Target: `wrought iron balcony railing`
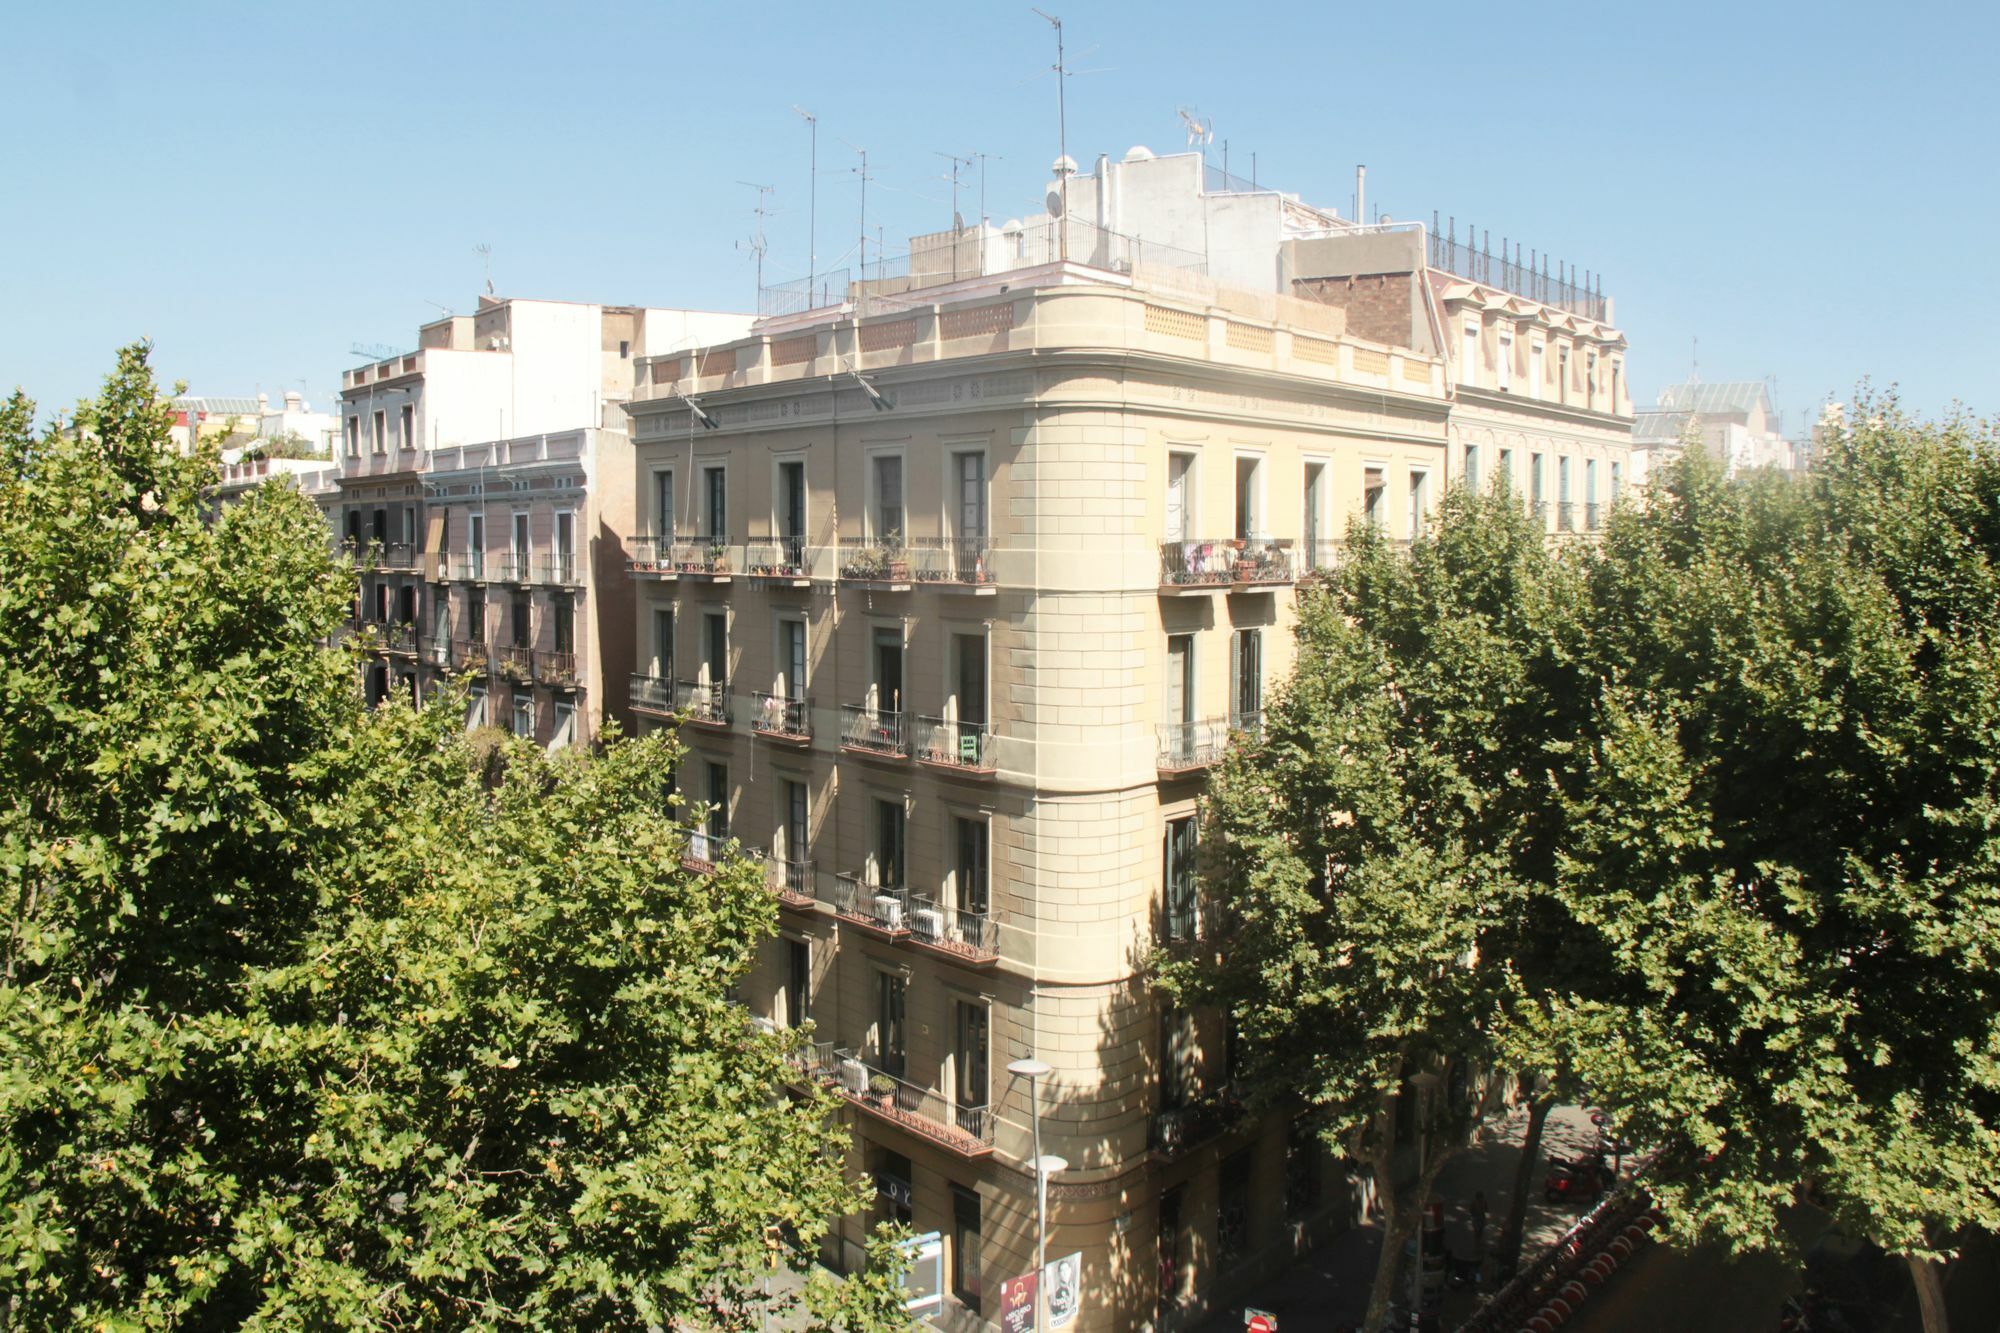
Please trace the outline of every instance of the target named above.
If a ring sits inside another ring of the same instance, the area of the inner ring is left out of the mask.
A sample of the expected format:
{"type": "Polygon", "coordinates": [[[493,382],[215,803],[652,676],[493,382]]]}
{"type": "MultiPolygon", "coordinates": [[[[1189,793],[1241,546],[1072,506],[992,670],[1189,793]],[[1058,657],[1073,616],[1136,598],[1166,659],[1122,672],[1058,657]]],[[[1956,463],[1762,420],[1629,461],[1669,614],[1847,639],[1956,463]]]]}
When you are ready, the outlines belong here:
{"type": "Polygon", "coordinates": [[[929,947],[956,955],[969,962],[982,963],[996,961],[998,957],[998,926],[988,913],[946,906],[929,896],[911,896],[908,920],[912,939],[929,947]]]}
{"type": "Polygon", "coordinates": [[[758,693],[753,696],[756,702],[752,723],[754,733],[775,739],[799,742],[809,741],[811,737],[811,699],[767,693],[758,693]]]}
{"type": "Polygon", "coordinates": [[[566,587],[580,586],[582,567],[580,562],[573,553],[559,553],[536,561],[536,582],[547,586],[566,587]]]}
{"type": "Polygon", "coordinates": [[[745,573],[755,579],[794,582],[809,579],[808,552],[804,537],[755,537],[744,546],[745,573]]]}
{"type": "Polygon", "coordinates": [[[810,907],[816,903],[816,864],[810,859],[787,859],[772,855],[766,855],[767,884],[787,906],[810,907]]]}
{"type": "Polygon", "coordinates": [[[675,702],[677,711],[685,712],[689,721],[712,726],[729,726],[731,722],[727,681],[681,681],[676,683],[675,702]]]}
{"type": "Polygon", "coordinates": [[[1172,1160],[1235,1126],[1242,1119],[1242,1105],[1231,1089],[1225,1087],[1173,1107],[1163,1108],[1153,1115],[1150,1126],[1150,1148],[1158,1156],[1172,1160]]]}
{"type": "Polygon", "coordinates": [[[536,679],[544,684],[563,689],[575,689],[580,683],[576,653],[568,651],[537,650],[534,655],[534,671],[536,679]]]}
{"type": "Polygon", "coordinates": [[[913,576],[918,583],[961,586],[971,588],[986,588],[994,586],[994,577],[988,563],[990,539],[982,535],[969,537],[914,539],[910,553],[913,576]]]}
{"type": "Polygon", "coordinates": [[[657,537],[641,534],[628,538],[626,544],[628,570],[634,577],[656,579],[671,579],[677,575],[672,556],[674,541],[672,537],[657,537]]]}
{"type": "Polygon", "coordinates": [[[881,539],[843,537],[839,540],[839,580],[898,589],[908,587],[913,579],[910,548],[898,537],[892,536],[881,539]]]}
{"type": "Polygon", "coordinates": [[[650,713],[667,714],[674,711],[674,693],[673,682],[667,678],[644,674],[634,674],[629,677],[628,696],[633,707],[650,713]]]}
{"type": "Polygon", "coordinates": [[[484,640],[453,640],[451,650],[452,664],[457,671],[468,674],[484,674],[490,670],[491,649],[484,640]]]}
{"type": "Polygon", "coordinates": [[[489,568],[493,571],[492,575],[497,581],[518,584],[530,583],[530,558],[527,552],[510,550],[490,559],[489,568]]]}
{"type": "Polygon", "coordinates": [[[534,653],[530,647],[505,644],[496,651],[496,662],[499,674],[518,683],[530,683],[534,677],[534,653]]]}
{"type": "Polygon", "coordinates": [[[854,1104],[944,1147],[970,1157],[986,1157],[992,1150],[995,1118],[991,1106],[957,1104],[943,1092],[922,1087],[886,1070],[880,1057],[871,1062],[850,1048],[835,1051],[837,1085],[854,1104]]]}
{"type": "Polygon", "coordinates": [[[740,548],[732,548],[728,536],[717,535],[712,537],[690,539],[682,538],[671,543],[670,560],[675,571],[684,576],[720,580],[734,573],[736,558],[740,558],[740,548]]]}
{"type": "Polygon", "coordinates": [[[833,905],[836,912],[860,924],[887,934],[900,934],[908,930],[908,891],[904,886],[872,884],[862,872],[840,872],[835,877],[833,889],[833,905]]]}
{"type": "Polygon", "coordinates": [[[993,738],[988,724],[922,716],[917,719],[917,759],[921,762],[971,773],[990,773],[994,771],[993,738]]]}
{"type": "Polygon", "coordinates": [[[886,757],[905,758],[909,757],[909,741],[903,713],[858,705],[841,705],[842,721],[841,744],[843,748],[886,757]]]}
{"type": "Polygon", "coordinates": [[[446,574],[447,580],[480,583],[490,580],[488,558],[482,550],[450,554],[445,557],[446,574]]]}

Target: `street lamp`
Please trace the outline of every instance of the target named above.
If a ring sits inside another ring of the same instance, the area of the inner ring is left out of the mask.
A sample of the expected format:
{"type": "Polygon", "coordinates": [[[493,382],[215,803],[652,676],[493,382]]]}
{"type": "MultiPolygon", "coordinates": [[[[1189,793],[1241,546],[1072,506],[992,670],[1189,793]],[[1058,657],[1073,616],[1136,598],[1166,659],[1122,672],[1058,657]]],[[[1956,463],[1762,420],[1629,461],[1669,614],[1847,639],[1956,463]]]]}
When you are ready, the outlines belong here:
{"type": "Polygon", "coordinates": [[[1033,1057],[1012,1061],[1008,1066],[1009,1073],[1029,1079],[1036,1187],[1036,1220],[1037,1224],[1035,1329],[1042,1328],[1042,1312],[1045,1307],[1046,1293],[1043,1289],[1046,1264],[1047,1183],[1049,1176],[1068,1167],[1068,1161],[1060,1156],[1044,1155],[1041,1150],[1041,1141],[1038,1080],[1053,1072],[1050,1065],[1033,1057]]]}

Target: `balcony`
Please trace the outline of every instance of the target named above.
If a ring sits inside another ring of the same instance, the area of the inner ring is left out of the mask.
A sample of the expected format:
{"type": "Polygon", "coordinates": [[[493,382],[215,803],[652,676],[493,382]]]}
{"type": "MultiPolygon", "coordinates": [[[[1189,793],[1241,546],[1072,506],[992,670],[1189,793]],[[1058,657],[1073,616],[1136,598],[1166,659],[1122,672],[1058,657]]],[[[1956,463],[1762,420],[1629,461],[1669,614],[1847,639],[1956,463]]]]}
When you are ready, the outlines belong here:
{"type": "Polygon", "coordinates": [[[358,651],[372,653],[385,651],[389,627],[387,622],[370,619],[363,619],[353,626],[351,640],[358,651]]]}
{"type": "Polygon", "coordinates": [[[638,535],[627,539],[628,570],[634,578],[673,582],[679,576],[672,560],[672,539],[638,535]]]}
{"type": "Polygon", "coordinates": [[[1193,539],[1161,543],[1160,592],[1165,595],[1199,594],[1225,589],[1245,590],[1289,585],[1297,580],[1297,563],[1290,539],[1253,538],[1249,539],[1193,539]]]}
{"type": "Polygon", "coordinates": [[[579,687],[577,655],[571,651],[537,650],[534,654],[533,664],[535,680],[556,689],[573,690],[579,687]]]}
{"type": "Polygon", "coordinates": [[[753,696],[757,703],[752,722],[753,733],[768,739],[795,744],[808,744],[811,739],[811,704],[809,698],[796,698],[768,693],[758,693],[753,696]]]}
{"type": "Polygon", "coordinates": [[[675,710],[685,714],[687,722],[708,727],[727,728],[731,726],[729,699],[726,681],[703,682],[695,681],[679,681],[675,688],[675,710]]]}
{"type": "Polygon", "coordinates": [[[1560,501],[1556,507],[1556,531],[1563,533],[1572,533],[1577,531],[1577,505],[1568,501],[1560,501]]]}
{"type": "Polygon", "coordinates": [[[628,696],[633,710],[663,717],[670,716],[674,713],[673,682],[666,678],[650,675],[634,674],[629,677],[628,696]]]}
{"type": "Polygon", "coordinates": [[[1586,531],[1597,531],[1601,526],[1601,512],[1602,506],[1593,502],[1586,502],[1584,506],[1584,523],[1586,531]]]}
{"type": "Polygon", "coordinates": [[[735,569],[728,537],[720,535],[692,540],[678,540],[672,543],[669,552],[669,562],[679,577],[718,583],[729,582],[735,569]]]}
{"type": "Polygon", "coordinates": [[[416,657],[418,650],[418,637],[415,627],[409,624],[392,624],[387,626],[383,639],[383,646],[390,655],[406,657],[416,657]]]}
{"type": "Polygon", "coordinates": [[[1161,776],[1175,775],[1206,768],[1219,761],[1227,745],[1229,731],[1226,719],[1218,717],[1200,720],[1160,724],[1157,729],[1159,746],[1157,768],[1161,776]]]}
{"type": "Polygon", "coordinates": [[[693,828],[687,832],[687,843],[682,856],[682,867],[697,873],[712,874],[717,870],[717,862],[726,855],[726,839],[702,828],[693,828]]]}
{"type": "Polygon", "coordinates": [[[943,1092],[925,1089],[862,1059],[855,1050],[836,1050],[836,1084],[848,1100],[864,1112],[967,1158],[985,1158],[993,1152],[994,1116],[991,1106],[957,1106],[943,1092]]]}
{"type": "Polygon", "coordinates": [[[1242,1118],[1242,1106],[1232,1089],[1225,1087],[1173,1107],[1162,1109],[1152,1116],[1149,1128],[1149,1148],[1156,1157],[1165,1160],[1174,1160],[1192,1151],[1208,1141],[1234,1128],[1242,1118]]]}
{"type": "Polygon", "coordinates": [[[975,537],[918,539],[911,550],[912,570],[916,583],[981,595],[997,593],[997,585],[988,563],[989,545],[984,535],[975,537]]]}
{"type": "Polygon", "coordinates": [[[772,537],[755,538],[744,547],[745,573],[751,580],[772,586],[802,588],[811,587],[807,548],[803,536],[772,537]]]}
{"type": "Polygon", "coordinates": [[[419,640],[418,655],[421,662],[428,666],[442,670],[450,669],[453,665],[452,644],[448,639],[432,636],[422,636],[419,640]]]}
{"type": "Polygon", "coordinates": [[[995,772],[993,737],[988,724],[920,716],[917,720],[917,760],[921,763],[970,776],[989,776],[995,772]]]}
{"type": "Polygon", "coordinates": [[[445,557],[446,578],[450,581],[481,583],[489,581],[488,559],[483,551],[472,551],[467,553],[451,554],[445,557]]]}
{"type": "Polygon", "coordinates": [[[832,1083],[838,1079],[838,1057],[834,1041],[813,1041],[805,1043],[786,1055],[786,1061],[796,1072],[801,1080],[832,1083]]]}
{"type": "Polygon", "coordinates": [[[886,938],[897,939],[908,934],[908,893],[906,887],[871,884],[863,873],[842,872],[835,876],[832,887],[832,905],[837,916],[849,922],[886,938]]]}
{"type": "Polygon", "coordinates": [[[416,567],[416,552],[412,543],[405,541],[389,542],[377,539],[366,540],[347,538],[341,542],[342,552],[352,559],[358,569],[391,572],[413,572],[416,567]]]}
{"type": "Polygon", "coordinates": [[[839,580],[843,583],[879,591],[909,591],[913,580],[911,550],[898,538],[877,540],[855,537],[842,537],[839,543],[839,580]]]}
{"type": "Polygon", "coordinates": [[[881,758],[907,759],[910,753],[904,713],[863,706],[842,705],[841,749],[881,758]]]}
{"type": "Polygon", "coordinates": [[[453,640],[451,646],[451,660],[453,668],[462,675],[484,676],[490,669],[490,649],[485,641],[453,640]]]}
{"type": "Polygon", "coordinates": [[[535,582],[545,586],[570,588],[582,586],[581,564],[572,552],[545,557],[535,562],[535,582]]]}
{"type": "Polygon", "coordinates": [[[1333,539],[1315,539],[1302,543],[1301,566],[1298,575],[1300,579],[1329,576],[1338,569],[1343,553],[1344,542],[1333,539]]]}
{"type": "Polygon", "coordinates": [[[507,551],[491,559],[490,566],[495,581],[526,586],[531,580],[529,555],[524,551],[507,551]]]}
{"type": "Polygon", "coordinates": [[[930,896],[912,896],[908,919],[911,942],[960,962],[975,965],[988,965],[998,961],[998,926],[988,913],[943,906],[930,896]]]}
{"type": "Polygon", "coordinates": [[[817,905],[815,864],[811,859],[791,860],[772,855],[766,855],[766,882],[779,899],[781,905],[798,910],[813,910],[817,905]]]}
{"type": "Polygon", "coordinates": [[[534,678],[534,653],[529,647],[517,645],[508,645],[498,648],[496,655],[496,666],[500,676],[519,684],[530,684],[534,678]]]}

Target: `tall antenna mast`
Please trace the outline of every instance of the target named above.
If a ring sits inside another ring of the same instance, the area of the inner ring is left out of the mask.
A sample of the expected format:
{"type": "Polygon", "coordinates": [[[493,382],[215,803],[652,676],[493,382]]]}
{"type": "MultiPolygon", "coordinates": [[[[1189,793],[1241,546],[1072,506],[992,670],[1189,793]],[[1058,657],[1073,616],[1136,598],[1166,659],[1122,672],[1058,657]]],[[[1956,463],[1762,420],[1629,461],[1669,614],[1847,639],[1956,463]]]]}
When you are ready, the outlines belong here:
{"type": "Polygon", "coordinates": [[[990,160],[1005,160],[999,155],[994,155],[975,151],[974,156],[978,159],[980,168],[980,219],[983,225],[988,219],[986,207],[986,163],[990,160]]]}
{"type": "Polygon", "coordinates": [[[860,229],[858,270],[865,280],[867,230],[866,189],[869,176],[867,164],[867,149],[848,143],[849,147],[859,155],[859,167],[855,169],[860,181],[860,229]]]}
{"type": "Polygon", "coordinates": [[[957,281],[960,244],[963,230],[963,224],[958,205],[959,167],[972,165],[974,159],[941,152],[935,154],[947,157],[951,164],[952,250],[952,280],[957,281]]]}
{"type": "MultiPolygon", "coordinates": [[[[773,191],[773,186],[744,181],[737,182],[757,191],[757,202],[754,211],[757,221],[757,228],[754,236],[747,244],[755,259],[758,290],[761,296],[763,288],[763,260],[768,248],[764,230],[764,219],[770,212],[765,206],[766,199],[773,191]]],[[[746,248],[746,242],[738,241],[738,248],[746,248]]]]}
{"type": "Polygon", "coordinates": [[[494,295],[495,291],[491,277],[491,260],[492,246],[488,243],[483,242],[473,246],[473,251],[482,258],[484,265],[485,289],[486,295],[494,295]]]}
{"type": "Polygon", "coordinates": [[[809,124],[811,143],[811,153],[809,175],[809,271],[807,286],[807,303],[809,308],[813,303],[812,290],[817,276],[816,257],[817,116],[794,104],[792,110],[809,124]]]}
{"type": "Polygon", "coordinates": [[[1066,149],[1066,72],[1064,60],[1063,24],[1061,19],[1031,5],[1031,10],[1051,24],[1055,31],[1057,41],[1058,57],[1054,69],[1057,75],[1059,110],[1059,154],[1057,170],[1062,215],[1059,231],[1060,258],[1066,263],[1068,256],[1069,213],[1067,191],[1069,173],[1067,169],[1068,155],[1066,149]]]}

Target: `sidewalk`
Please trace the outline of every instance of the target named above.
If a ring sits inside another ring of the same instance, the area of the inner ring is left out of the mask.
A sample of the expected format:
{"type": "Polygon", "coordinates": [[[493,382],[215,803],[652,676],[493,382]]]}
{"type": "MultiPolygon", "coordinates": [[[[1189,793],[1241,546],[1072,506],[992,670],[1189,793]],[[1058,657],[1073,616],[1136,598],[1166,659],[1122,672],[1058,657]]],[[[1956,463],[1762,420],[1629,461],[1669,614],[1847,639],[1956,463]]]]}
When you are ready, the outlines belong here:
{"type": "MultiPolygon", "coordinates": [[[[1277,1276],[1242,1294],[1199,1326],[1197,1333],[1236,1333],[1244,1327],[1242,1309],[1247,1304],[1277,1314],[1281,1329],[1346,1330],[1363,1320],[1381,1243],[1381,1227],[1372,1222],[1342,1232],[1277,1276]]],[[[1486,1238],[1489,1250],[1504,1225],[1528,1116],[1524,1106],[1487,1125],[1438,1175],[1434,1197],[1445,1204],[1446,1241],[1453,1255],[1469,1258],[1474,1248],[1466,1208],[1476,1190],[1484,1193],[1488,1207],[1486,1238]]],[[[1538,1163],[1532,1175],[1522,1250],[1524,1262],[1575,1222],[1581,1208],[1546,1204],[1542,1192],[1548,1154],[1576,1155],[1593,1149],[1599,1136],[1585,1108],[1564,1105],[1553,1110],[1546,1121],[1538,1163]]],[[[1447,1291],[1443,1327],[1451,1329],[1475,1310],[1480,1291],[1447,1291]]],[[[1628,1175],[1632,1165],[1629,1158],[1622,1164],[1628,1175]]]]}

